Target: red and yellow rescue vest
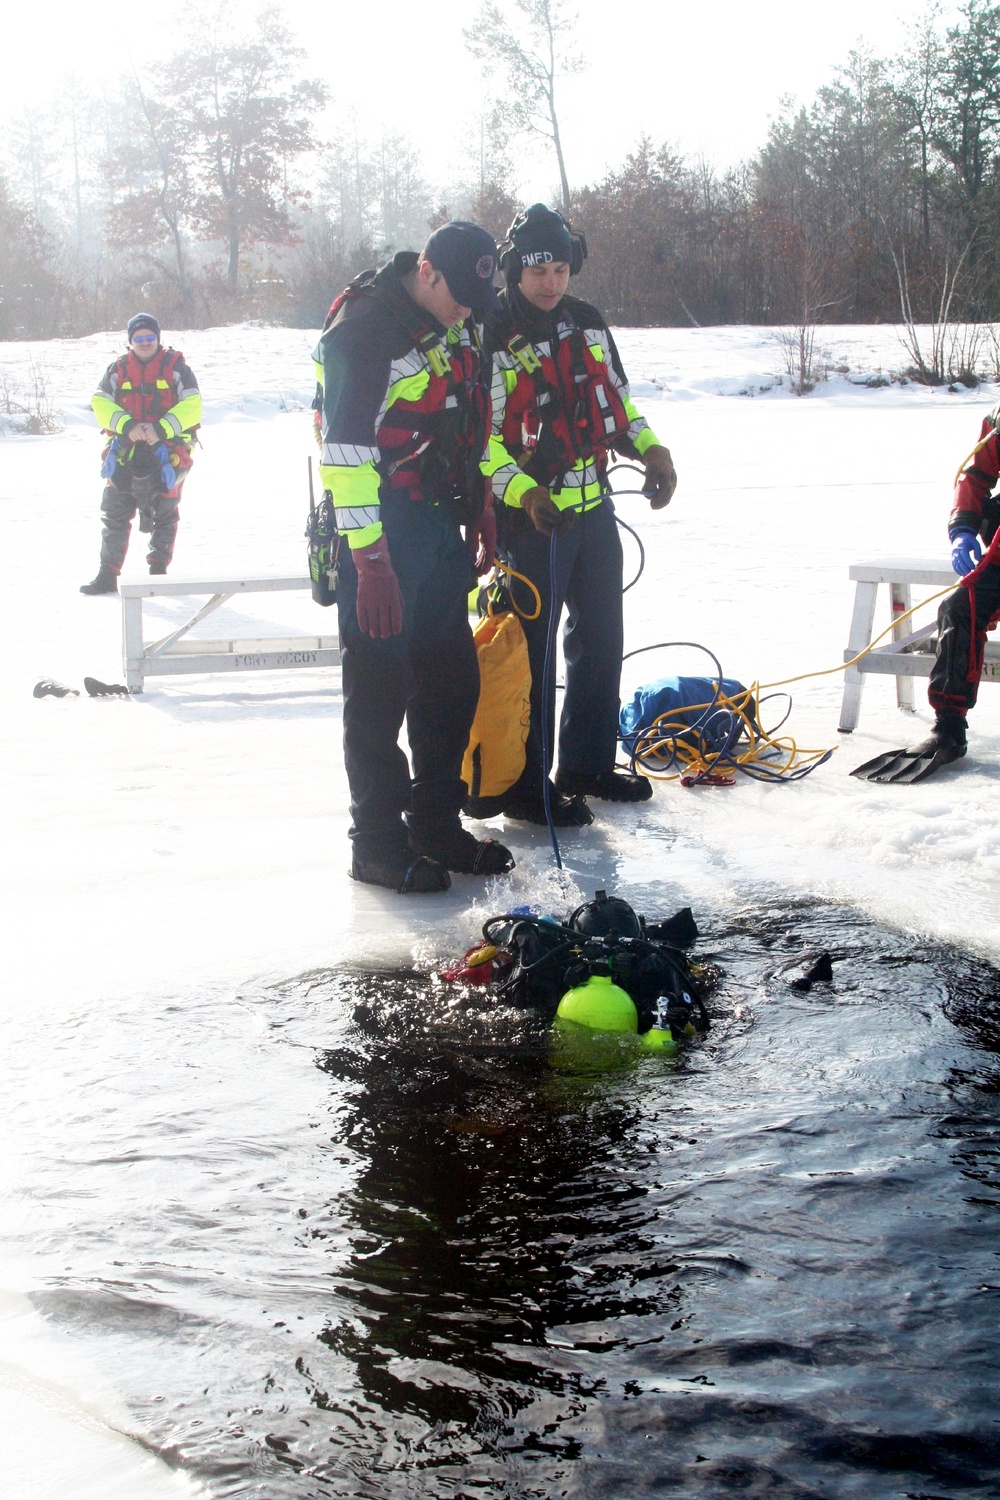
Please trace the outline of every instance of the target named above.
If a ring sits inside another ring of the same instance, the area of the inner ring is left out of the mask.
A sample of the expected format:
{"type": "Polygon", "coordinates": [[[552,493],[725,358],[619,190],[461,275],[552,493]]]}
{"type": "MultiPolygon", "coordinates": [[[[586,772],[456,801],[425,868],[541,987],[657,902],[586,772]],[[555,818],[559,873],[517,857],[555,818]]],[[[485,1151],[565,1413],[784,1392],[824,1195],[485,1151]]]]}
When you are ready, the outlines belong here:
{"type": "Polygon", "coordinates": [[[582,459],[596,458],[603,465],[609,449],[629,431],[630,419],[604,360],[595,357],[582,330],[565,310],[561,312],[549,353],[541,353],[522,334],[516,334],[505,343],[518,377],[513,390],[508,393],[500,435],[505,448],[538,483],[548,484],[582,459]]]}
{"type": "MultiPolygon", "coordinates": [[[[172,349],[161,349],[153,359],[144,364],[131,351],[119,357],[115,364],[117,387],[114,400],[137,422],[157,422],[177,404],[178,399],[173,377],[178,363],[183,360],[183,353],[172,349]]],[[[186,469],[192,466],[191,447],[194,439],[187,433],[179,438],[164,439],[175,468],[186,469]]],[[[190,432],[197,431],[197,424],[190,432]]]]}

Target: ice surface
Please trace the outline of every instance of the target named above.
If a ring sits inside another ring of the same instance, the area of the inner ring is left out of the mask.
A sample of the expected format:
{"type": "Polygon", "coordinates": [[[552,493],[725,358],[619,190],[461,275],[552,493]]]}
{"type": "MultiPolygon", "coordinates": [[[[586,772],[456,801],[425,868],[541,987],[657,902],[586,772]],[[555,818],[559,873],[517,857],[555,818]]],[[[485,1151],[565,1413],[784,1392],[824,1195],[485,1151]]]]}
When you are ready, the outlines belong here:
{"type": "MultiPolygon", "coordinates": [[[[459,876],[447,897],[400,899],[348,880],[347,792],[341,759],[339,673],[327,670],[152,680],[141,699],[32,698],[37,678],[122,680],[119,600],[77,593],[98,567],[99,439],[89,412],[89,393],[120,342],[105,334],[77,341],[0,346],[0,363],[23,380],[31,362],[48,377],[66,429],[56,437],[0,437],[0,545],[4,559],[3,796],[7,1018],[142,995],[154,1006],[181,992],[295,974],[345,958],[427,961],[469,945],[488,911],[528,901],[559,911],[601,885],[652,914],[746,903],[774,888],[854,904],[882,920],[999,956],[1000,839],[993,800],[1000,780],[1000,694],[987,684],[971,721],[969,760],[926,785],[891,789],[852,781],[850,768],[882,750],[920,737],[930,717],[919,680],[915,717],[897,711],[892,678],[868,679],[857,733],[838,737],[841,673],[794,682],[790,732],[804,747],[836,746],[834,760],[799,785],[690,790],[663,784],[640,810],[599,808],[594,827],[563,838],[564,874],[555,873],[545,830],[506,829],[519,868],[491,889],[459,876]]],[[[620,514],[642,532],[647,571],[626,599],[627,648],[678,639],[709,645],[730,676],[769,683],[839,665],[846,644],[853,597],[849,564],[886,555],[947,559],[946,525],[953,475],[998,392],[859,387],[858,378],[907,363],[895,331],[887,328],[822,329],[821,342],[848,371],[799,401],[777,382],[782,353],[767,329],[621,330],[617,336],[639,405],[673,453],[681,481],[670,510],[653,515],[640,497],[622,498],[620,514]]],[[[241,326],[176,337],[199,376],[207,405],[200,452],[185,495],[173,577],[303,574],[312,333],[241,326]]],[[[255,634],[330,629],[330,617],[305,597],[268,595],[232,604],[204,625],[255,634]]],[[[626,664],[623,693],[649,677],[708,669],[696,651],[650,652],[626,664]]],[[[135,535],[123,578],[144,577],[143,549],[135,535]]],[[[163,1478],[136,1475],[132,1495],[159,1494],[163,1478]]],[[[27,1396],[8,1382],[4,1401],[14,1421],[27,1396]]],[[[165,600],[157,609],[168,623],[181,607],[165,600]]],[[[889,623],[884,589],[878,626],[889,623]]]]}
{"type": "MultiPolygon", "coordinates": [[[[0,667],[5,703],[6,907],[14,937],[10,970],[22,1003],[56,1004],[59,988],[45,962],[54,933],[72,959],[74,992],[162,991],[206,979],[298,971],[350,950],[382,954],[387,942],[408,953],[431,934],[459,935],[478,887],[461,878],[445,901],[403,903],[347,881],[347,799],[341,759],[339,679],[335,670],[154,680],[135,701],[31,698],[37,678],[121,680],[119,601],[76,592],[98,564],[98,446],[87,398],[117,341],[113,336],[3,347],[0,361],[17,371],[32,360],[47,373],[68,425],[60,436],[0,440],[0,502],[9,644],[0,667]]],[[[621,514],[642,530],[647,571],[625,602],[628,646],[687,639],[709,645],[730,675],[766,683],[839,664],[853,604],[848,564],[892,553],[944,559],[951,479],[997,392],[858,388],[841,376],[800,401],[779,386],[757,398],[718,396],[714,390],[759,388],[781,368],[781,351],[766,329],[621,330],[618,337],[640,406],[673,451],[681,482],[670,510],[653,515],[640,497],[622,499],[621,514]]],[[[929,715],[919,681],[917,721],[896,711],[892,679],[868,679],[857,733],[837,736],[841,673],[795,683],[790,731],[802,745],[838,747],[833,761],[799,786],[687,792],[665,785],[641,812],[603,811],[593,829],[563,840],[568,873],[579,885],[610,884],[658,908],[681,898],[715,903],[762,882],[860,904],[887,919],[996,953],[1000,947],[987,916],[997,908],[1000,844],[992,808],[1000,743],[1000,696],[987,684],[972,720],[970,760],[934,783],[909,789],[869,787],[848,778],[851,766],[920,732],[929,715]]],[[[200,376],[207,406],[202,448],[187,488],[173,576],[303,573],[312,342],[309,331],[242,327],[194,332],[176,338],[200,376]]],[[[302,596],[255,596],[204,623],[259,634],[328,627],[330,617],[302,596]]],[[[887,327],[821,330],[834,361],[860,374],[905,363],[897,333],[887,327]]],[[[622,690],[668,671],[704,671],[706,658],[672,650],[627,662],[622,690]]],[[[518,887],[549,878],[550,857],[545,836],[514,829],[518,887]]],[[[144,577],[143,551],[134,536],[124,578],[144,577]]],[[[159,606],[168,623],[181,606],[159,606]]]]}

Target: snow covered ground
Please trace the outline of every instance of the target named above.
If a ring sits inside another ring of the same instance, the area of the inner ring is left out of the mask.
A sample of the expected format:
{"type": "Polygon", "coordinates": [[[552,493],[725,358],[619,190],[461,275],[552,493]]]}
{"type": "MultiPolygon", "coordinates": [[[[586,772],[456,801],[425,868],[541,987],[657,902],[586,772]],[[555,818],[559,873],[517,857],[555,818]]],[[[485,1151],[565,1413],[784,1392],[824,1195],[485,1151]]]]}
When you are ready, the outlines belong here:
{"type": "MultiPolygon", "coordinates": [[[[400,948],[466,908],[475,888],[461,879],[444,903],[401,904],[346,882],[346,791],[340,753],[336,671],[157,680],[135,701],[31,698],[36,678],[121,680],[119,601],[76,592],[97,568],[99,483],[88,393],[118,343],[112,334],[73,342],[2,347],[0,362],[15,372],[32,361],[47,372],[67,425],[60,436],[0,440],[0,508],[10,649],[3,654],[7,891],[20,992],[47,996],[51,983],[36,961],[47,932],[58,932],[74,957],[75,984],[103,994],[223,975],[291,972],[358,944],[388,909],[400,948]]],[[[780,388],[753,398],[730,393],[761,388],[781,367],[781,351],[765,329],[623,330],[619,340],[639,404],[674,454],[681,482],[670,510],[654,516],[640,498],[623,499],[620,513],[642,531],[647,571],[625,602],[628,645],[691,639],[712,647],[729,675],[765,683],[838,664],[846,642],[853,595],[849,563],[890,554],[944,559],[951,479],[997,392],[858,387],[837,378],[799,401],[780,388]]],[[[985,915],[997,906],[1000,848],[992,801],[1000,766],[1000,692],[984,686],[966,765],[916,789],[874,788],[847,777],[859,760],[918,734],[929,714],[918,682],[918,723],[896,711],[892,679],[868,679],[858,732],[837,736],[842,676],[795,683],[791,730],[801,745],[838,747],[833,762],[796,787],[741,786],[725,793],[659,787],[648,810],[602,814],[590,832],[564,840],[568,867],[585,885],[597,879],[718,902],[761,881],[860,904],[884,917],[997,954],[1000,944],[985,915]]],[[[241,326],[178,336],[206,392],[204,446],[187,489],[173,575],[194,577],[303,573],[311,334],[241,326]]],[[[244,634],[329,627],[329,617],[303,596],[256,596],[221,617],[244,634]]],[[[905,363],[893,329],[824,329],[832,359],[862,374],[905,363]]],[[[622,690],[669,671],[703,671],[705,658],[665,651],[628,663],[622,690]]],[[[519,884],[548,878],[551,862],[544,835],[515,831],[519,884]]],[[[134,538],[124,578],[144,577],[143,550],[134,538]]]]}
{"type": "MultiPolygon", "coordinates": [[[[969,760],[925,785],[906,789],[861,785],[847,774],[864,758],[919,736],[930,716],[919,681],[916,718],[897,711],[892,678],[868,679],[857,733],[838,737],[841,674],[796,682],[789,730],[804,747],[836,746],[833,760],[799,785],[688,791],[662,784],[640,811],[599,809],[594,827],[563,839],[564,876],[556,877],[545,830],[497,829],[515,851],[519,868],[493,891],[459,876],[447,897],[403,899],[349,882],[338,672],[329,670],[152,680],[142,698],[34,700],[31,686],[44,675],[81,687],[84,674],[122,682],[119,599],[80,596],[99,559],[99,440],[89,412],[89,393],[121,342],[113,333],[71,342],[0,346],[0,364],[16,382],[41,369],[66,424],[58,436],[0,438],[0,521],[7,645],[1,661],[7,1000],[0,1022],[12,1044],[30,1034],[30,1018],[141,999],[162,1006],[172,995],[300,973],[347,957],[428,959],[469,945],[486,910],[528,899],[561,909],[599,885],[620,892],[646,913],[746,905],[767,888],[854,904],[882,920],[999,957],[1000,839],[993,800],[1000,780],[1000,692],[988,684],[973,718],[969,760]]],[[[623,498],[619,511],[643,535],[647,570],[626,599],[627,647],[684,639],[709,645],[729,676],[769,683],[840,663],[854,600],[848,565],[893,554],[945,560],[952,477],[999,393],[853,383],[908,362],[892,328],[822,329],[832,364],[851,368],[799,401],[775,381],[783,355],[767,329],[735,329],[621,330],[618,339],[639,405],[673,453],[681,481],[670,510],[653,515],[641,498],[623,498]]],[[[203,445],[184,498],[173,576],[197,578],[303,574],[312,334],[243,326],[175,336],[201,381],[206,405],[203,445]]],[[[203,634],[261,635],[330,628],[331,619],[303,594],[249,598],[206,621],[203,634]]],[[[680,651],[652,653],[627,664],[622,693],[656,675],[707,670],[705,657],[680,651]]],[[[38,1394],[18,1359],[0,1383],[22,1428],[38,1394]]],[[[103,1479],[76,1473],[74,1495],[108,1495],[106,1453],[103,1479]]],[[[143,546],[135,536],[123,578],[144,578],[143,546]]],[[[31,1278],[17,1266],[0,1273],[12,1293],[31,1278]]],[[[60,1086],[38,1071],[38,1108],[60,1086]]],[[[174,620],[182,606],[164,601],[158,615],[174,620]]],[[[889,623],[884,590],[878,625],[889,623]]]]}

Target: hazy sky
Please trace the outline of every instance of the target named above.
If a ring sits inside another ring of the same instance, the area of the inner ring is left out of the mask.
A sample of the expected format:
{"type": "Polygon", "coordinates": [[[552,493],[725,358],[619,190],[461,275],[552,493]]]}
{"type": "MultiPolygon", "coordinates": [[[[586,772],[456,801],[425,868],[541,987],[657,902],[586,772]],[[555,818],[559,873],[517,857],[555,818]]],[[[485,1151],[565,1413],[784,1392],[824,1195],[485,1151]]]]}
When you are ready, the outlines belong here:
{"type": "MultiPolygon", "coordinates": [[[[699,5],[672,0],[578,0],[580,46],[591,64],[588,72],[563,84],[561,107],[571,183],[591,183],[621,161],[642,131],[722,166],[748,155],[762,142],[782,94],[808,101],[862,37],[883,58],[902,52],[920,8],[901,0],[841,0],[820,7],[803,0],[721,0],[699,5]]],[[[491,99],[461,34],[476,12],[467,0],[340,5],[288,0],[284,13],[308,54],[308,71],[325,79],[334,98],[333,118],[377,133],[380,122],[413,138],[432,180],[445,181],[466,175],[476,111],[491,99]]],[[[154,75],[159,57],[185,39],[189,26],[172,8],[124,5],[110,24],[77,0],[47,0],[41,12],[21,5],[5,23],[0,70],[0,109],[10,112],[23,102],[57,99],[60,79],[74,69],[94,80],[109,79],[132,57],[140,71],[154,75]]],[[[547,196],[558,181],[554,167],[534,147],[518,161],[520,190],[547,196]]],[[[238,0],[239,13],[252,17],[260,5],[238,0]]],[[[944,19],[954,18],[958,6],[943,4],[944,19]]]]}

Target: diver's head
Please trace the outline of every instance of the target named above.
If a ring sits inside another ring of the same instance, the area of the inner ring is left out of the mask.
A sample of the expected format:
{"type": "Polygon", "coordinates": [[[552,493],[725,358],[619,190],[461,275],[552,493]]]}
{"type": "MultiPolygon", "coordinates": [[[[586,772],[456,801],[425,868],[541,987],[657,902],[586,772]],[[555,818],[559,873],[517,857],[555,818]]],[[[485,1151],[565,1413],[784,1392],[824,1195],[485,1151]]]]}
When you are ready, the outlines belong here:
{"type": "Polygon", "coordinates": [[[614,937],[621,938],[640,938],[642,931],[639,919],[629,904],[620,898],[608,897],[605,890],[598,890],[593,900],[580,906],[572,913],[567,925],[584,936],[598,938],[614,937]]]}

